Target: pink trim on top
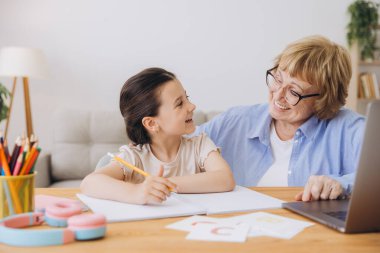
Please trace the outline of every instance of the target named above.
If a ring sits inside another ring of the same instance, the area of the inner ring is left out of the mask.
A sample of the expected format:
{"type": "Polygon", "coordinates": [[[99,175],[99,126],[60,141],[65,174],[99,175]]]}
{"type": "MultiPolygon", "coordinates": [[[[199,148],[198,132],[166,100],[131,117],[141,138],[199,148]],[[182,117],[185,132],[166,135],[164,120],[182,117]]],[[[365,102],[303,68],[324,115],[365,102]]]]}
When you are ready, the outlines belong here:
{"type": "Polygon", "coordinates": [[[106,219],[104,215],[103,214],[93,213],[84,213],[86,214],[77,215],[72,217],[68,219],[68,226],[78,228],[90,228],[94,227],[105,226],[106,224],[106,219]]]}
{"type": "Polygon", "coordinates": [[[50,217],[59,218],[68,218],[74,215],[79,214],[83,211],[81,211],[81,206],[77,204],[73,203],[63,202],[61,203],[55,203],[46,207],[46,209],[45,214],[50,217]]]}
{"type": "Polygon", "coordinates": [[[53,196],[51,195],[45,195],[37,194],[39,195],[35,195],[35,210],[45,210],[47,206],[58,203],[72,203],[77,204],[83,208],[83,206],[79,200],[70,199],[66,198],[53,196]]]}
{"type": "Polygon", "coordinates": [[[23,214],[22,214],[11,216],[3,220],[3,221],[2,225],[6,227],[15,228],[21,228],[33,225],[38,225],[42,224],[44,220],[43,215],[42,213],[25,213],[23,214]]]}

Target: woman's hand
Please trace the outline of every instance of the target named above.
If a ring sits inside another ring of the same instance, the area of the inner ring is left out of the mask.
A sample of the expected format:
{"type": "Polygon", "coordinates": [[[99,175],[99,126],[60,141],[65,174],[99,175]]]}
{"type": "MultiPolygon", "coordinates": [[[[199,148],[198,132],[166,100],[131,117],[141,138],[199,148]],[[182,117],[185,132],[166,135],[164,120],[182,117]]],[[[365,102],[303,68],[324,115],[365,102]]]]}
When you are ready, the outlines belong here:
{"type": "Polygon", "coordinates": [[[296,195],[295,198],[298,201],[304,201],[319,200],[336,199],[343,194],[343,188],[341,184],[337,181],[327,176],[316,176],[314,175],[309,177],[308,181],[304,188],[304,190],[296,195]]]}
{"type": "Polygon", "coordinates": [[[170,193],[170,189],[175,189],[178,187],[173,183],[167,179],[163,177],[162,178],[164,170],[161,164],[157,176],[149,176],[145,178],[144,182],[136,185],[136,192],[135,192],[137,199],[137,204],[146,204],[161,203],[166,200],[170,193]]]}

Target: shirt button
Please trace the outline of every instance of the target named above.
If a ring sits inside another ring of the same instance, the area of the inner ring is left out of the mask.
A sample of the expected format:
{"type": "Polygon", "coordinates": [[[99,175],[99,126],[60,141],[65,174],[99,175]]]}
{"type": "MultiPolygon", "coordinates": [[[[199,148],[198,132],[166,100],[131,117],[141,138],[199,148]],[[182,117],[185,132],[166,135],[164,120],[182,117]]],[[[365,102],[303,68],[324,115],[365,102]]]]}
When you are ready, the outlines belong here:
{"type": "Polygon", "coordinates": [[[297,136],[301,133],[299,131],[296,131],[296,136],[297,136]]]}
{"type": "Polygon", "coordinates": [[[298,143],[298,140],[293,141],[296,143],[298,143]]]}
{"type": "Polygon", "coordinates": [[[290,176],[292,173],[292,171],[289,170],[288,173],[290,176]]]}

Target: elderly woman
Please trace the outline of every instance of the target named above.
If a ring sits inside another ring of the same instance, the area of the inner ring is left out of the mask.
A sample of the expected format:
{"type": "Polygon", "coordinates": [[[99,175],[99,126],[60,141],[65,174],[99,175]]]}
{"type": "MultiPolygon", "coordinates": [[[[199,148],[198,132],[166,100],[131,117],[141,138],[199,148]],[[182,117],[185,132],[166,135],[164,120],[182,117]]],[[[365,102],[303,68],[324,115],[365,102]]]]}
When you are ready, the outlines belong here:
{"type": "Polygon", "coordinates": [[[351,64],[349,55],[346,49],[320,36],[312,36],[300,40],[288,45],[282,53],[275,59],[274,66],[266,72],[266,84],[269,91],[269,102],[265,104],[235,107],[219,115],[209,122],[198,127],[195,134],[205,131],[222,150],[222,154],[231,167],[237,184],[248,186],[304,186],[303,190],[294,198],[305,201],[323,199],[334,199],[350,193],[353,181],[364,129],[364,118],[353,112],[344,108],[348,91],[348,86],[351,76],[351,64]]]}

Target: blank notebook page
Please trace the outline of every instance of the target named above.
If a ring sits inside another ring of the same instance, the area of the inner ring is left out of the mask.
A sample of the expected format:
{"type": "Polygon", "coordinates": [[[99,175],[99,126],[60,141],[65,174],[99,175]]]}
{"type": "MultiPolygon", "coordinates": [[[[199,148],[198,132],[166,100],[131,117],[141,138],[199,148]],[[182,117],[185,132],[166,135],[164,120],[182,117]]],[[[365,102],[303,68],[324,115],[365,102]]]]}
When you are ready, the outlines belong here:
{"type": "Polygon", "coordinates": [[[115,222],[139,220],[163,218],[171,217],[186,216],[198,214],[205,214],[207,211],[197,206],[177,199],[174,194],[161,204],[151,205],[140,205],[130,204],[114,201],[94,198],[81,194],[77,194],[78,198],[82,201],[95,213],[101,213],[105,215],[108,222],[115,222]]]}
{"type": "Polygon", "coordinates": [[[269,209],[281,208],[283,201],[269,196],[240,186],[236,186],[234,190],[235,191],[219,193],[199,194],[181,194],[181,198],[185,198],[190,202],[195,203],[199,206],[203,207],[207,210],[207,214],[215,214],[222,213],[239,212],[256,210],[269,209]]]}

